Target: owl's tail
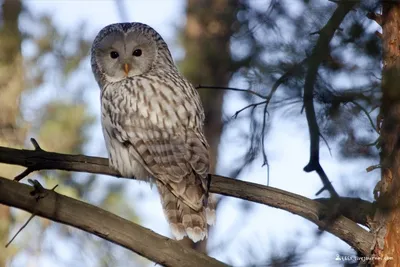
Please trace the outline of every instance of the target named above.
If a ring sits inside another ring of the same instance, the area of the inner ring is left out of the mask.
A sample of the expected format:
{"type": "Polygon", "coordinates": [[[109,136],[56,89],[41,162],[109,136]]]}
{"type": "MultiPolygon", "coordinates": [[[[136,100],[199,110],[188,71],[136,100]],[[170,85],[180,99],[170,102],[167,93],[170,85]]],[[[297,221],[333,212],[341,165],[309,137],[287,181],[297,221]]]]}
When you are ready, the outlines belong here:
{"type": "Polygon", "coordinates": [[[171,232],[177,240],[180,240],[187,236],[195,242],[201,241],[208,236],[207,230],[207,224],[213,225],[215,221],[215,199],[212,197],[209,198],[208,206],[200,211],[196,211],[185,204],[168,190],[163,184],[157,182],[157,187],[160,195],[164,213],[170,225],[171,232]]]}

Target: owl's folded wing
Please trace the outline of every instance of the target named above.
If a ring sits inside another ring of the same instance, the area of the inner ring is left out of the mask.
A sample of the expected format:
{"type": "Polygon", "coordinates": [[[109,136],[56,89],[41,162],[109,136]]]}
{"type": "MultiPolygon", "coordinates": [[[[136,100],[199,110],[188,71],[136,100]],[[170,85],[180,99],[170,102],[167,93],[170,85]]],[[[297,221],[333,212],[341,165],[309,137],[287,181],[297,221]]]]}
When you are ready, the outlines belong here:
{"type": "Polygon", "coordinates": [[[199,211],[203,206],[203,202],[206,197],[207,185],[207,177],[209,170],[209,158],[207,146],[203,136],[193,129],[186,129],[182,132],[160,129],[153,125],[141,128],[137,126],[133,127],[125,124],[122,128],[117,126],[114,129],[114,135],[117,140],[124,144],[135,159],[141,162],[148,172],[155,178],[161,182],[178,198],[194,210],[199,211]]]}

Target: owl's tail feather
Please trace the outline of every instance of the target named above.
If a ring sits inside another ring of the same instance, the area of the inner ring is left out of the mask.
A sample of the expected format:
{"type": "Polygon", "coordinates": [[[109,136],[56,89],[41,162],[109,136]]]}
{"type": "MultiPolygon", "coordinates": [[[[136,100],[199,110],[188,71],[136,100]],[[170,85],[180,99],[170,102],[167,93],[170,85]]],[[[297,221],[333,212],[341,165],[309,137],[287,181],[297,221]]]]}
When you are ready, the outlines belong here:
{"type": "Polygon", "coordinates": [[[209,194],[206,210],[206,212],[207,224],[212,225],[214,225],[216,221],[216,208],[217,202],[216,195],[214,194],[209,194]]]}
{"type": "Polygon", "coordinates": [[[157,186],[160,193],[161,199],[162,204],[165,215],[170,225],[171,231],[174,236],[177,240],[180,240],[187,236],[195,242],[201,241],[208,236],[207,231],[207,222],[215,222],[215,205],[214,209],[204,208],[200,211],[195,211],[185,204],[168,190],[163,184],[157,182],[157,186]]]}

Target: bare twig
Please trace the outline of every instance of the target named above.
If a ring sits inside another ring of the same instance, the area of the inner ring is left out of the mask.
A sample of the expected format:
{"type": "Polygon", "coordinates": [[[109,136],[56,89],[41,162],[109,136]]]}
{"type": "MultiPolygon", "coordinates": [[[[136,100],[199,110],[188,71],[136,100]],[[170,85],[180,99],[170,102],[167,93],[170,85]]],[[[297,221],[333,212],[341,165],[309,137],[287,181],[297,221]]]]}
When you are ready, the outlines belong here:
{"type": "MultiPolygon", "coordinates": [[[[45,197],[48,194],[45,194],[45,190],[40,184],[37,180],[33,180],[29,179],[29,183],[34,187],[34,190],[30,192],[30,195],[35,197],[36,202],[45,197]]],[[[33,212],[29,218],[24,224],[16,233],[11,239],[5,246],[7,248],[19,234],[29,223],[36,215],[36,212],[33,212]]],[[[41,150],[39,145],[37,143],[32,137],[31,139],[32,143],[36,142],[36,147],[34,143],[34,145],[36,149],[41,150]]],[[[49,191],[54,191],[58,185],[56,185],[49,191]]]]}
{"type": "Polygon", "coordinates": [[[366,171],[369,172],[370,172],[376,169],[380,169],[381,168],[381,164],[376,164],[378,165],[373,165],[366,168],[366,171]]]}
{"type": "MultiPolygon", "coordinates": [[[[27,166],[27,169],[26,169],[21,173],[15,177],[14,178],[15,181],[19,181],[26,177],[27,176],[31,173],[37,170],[32,166],[27,166]]],[[[40,146],[37,141],[33,138],[30,138],[30,140],[32,144],[34,147],[35,151],[44,151],[40,146]]]]}
{"type": "Polygon", "coordinates": [[[364,113],[367,117],[370,123],[372,128],[374,129],[377,134],[378,132],[378,131],[370,115],[366,109],[361,105],[359,103],[355,101],[352,101],[350,102],[357,106],[357,107],[361,109],[360,110],[364,112],[364,113]]]}
{"type": "Polygon", "coordinates": [[[42,150],[43,152],[43,150],[38,143],[34,138],[30,138],[30,140],[36,151],[37,150],[42,150]]]}
{"type": "Polygon", "coordinates": [[[305,78],[304,93],[304,97],[303,101],[310,134],[310,159],[308,164],[304,167],[304,171],[309,172],[316,171],[319,175],[323,183],[323,189],[328,190],[332,197],[337,198],[339,197],[333,186],[331,184],[322,167],[319,162],[319,150],[320,132],[316,117],[314,105],[314,86],[317,76],[319,67],[323,59],[326,58],[325,54],[329,52],[329,44],[334,35],[335,32],[339,27],[344,18],[352,9],[356,2],[354,1],[338,1],[338,6],[325,26],[320,31],[320,35],[316,44],[308,61],[308,70],[305,78]]]}
{"type": "Polygon", "coordinates": [[[267,156],[265,150],[265,136],[266,120],[266,116],[268,112],[267,110],[268,104],[269,103],[267,103],[264,108],[263,117],[263,122],[261,136],[262,134],[261,140],[263,155],[263,166],[267,165],[267,185],[269,185],[269,168],[270,168],[267,156]]]}
{"type": "Polygon", "coordinates": [[[28,220],[24,223],[24,224],[17,232],[10,240],[5,246],[7,248],[19,234],[29,223],[36,215],[35,213],[32,213],[28,220]]]}
{"type": "Polygon", "coordinates": [[[235,112],[232,118],[236,119],[240,113],[250,108],[254,111],[255,108],[261,105],[265,104],[263,114],[263,122],[261,134],[262,135],[261,140],[262,151],[263,159],[263,166],[267,165],[267,184],[269,184],[269,179],[270,167],[268,162],[268,158],[265,149],[265,138],[266,120],[266,116],[270,114],[268,114],[268,106],[273,96],[277,90],[279,86],[283,83],[295,73],[296,73],[301,66],[308,60],[306,58],[300,62],[295,64],[285,73],[278,79],[276,80],[271,89],[271,90],[267,96],[262,95],[254,91],[247,89],[243,89],[228,87],[211,86],[207,86],[199,85],[194,88],[199,89],[215,89],[236,91],[249,93],[257,96],[266,100],[259,102],[250,104],[235,112]]]}
{"type": "MultiPolygon", "coordinates": [[[[259,203],[282,209],[298,215],[313,222],[320,227],[337,236],[346,242],[355,249],[360,251],[365,255],[369,255],[369,249],[372,245],[373,235],[363,229],[354,222],[342,216],[338,216],[332,223],[320,218],[327,209],[325,205],[299,195],[274,188],[252,183],[236,180],[215,175],[211,175],[210,192],[221,194],[259,203]]],[[[104,158],[92,157],[80,155],[70,155],[44,151],[30,150],[23,150],[0,147],[0,162],[10,164],[24,166],[34,166],[36,170],[54,169],[111,175],[120,177],[119,174],[108,166],[108,160],[104,158]]],[[[24,193],[23,187],[19,187],[18,183],[4,179],[0,179],[0,203],[17,207],[22,208],[33,212],[32,203],[20,195],[24,193]],[[24,204],[15,204],[19,197],[24,204]],[[20,193],[14,194],[15,191],[20,193]]],[[[70,218],[54,218],[55,214],[59,214],[61,212],[54,213],[54,206],[48,204],[42,210],[47,217],[65,223],[76,226],[77,223],[70,218]]],[[[108,226],[95,234],[131,249],[133,244],[119,243],[112,234],[108,226]]],[[[80,212],[87,214],[87,210],[82,210],[83,206],[71,211],[77,214],[80,212]]],[[[123,229],[128,229],[114,223],[112,228],[123,229]]],[[[117,232],[119,238],[127,233],[117,232]]],[[[68,214],[71,207],[64,207],[68,214]]],[[[99,223],[103,226],[104,221],[99,219],[99,223]]],[[[136,228],[135,235],[141,235],[136,228]]],[[[39,202],[40,203],[48,203],[48,200],[39,202]]],[[[141,250],[142,256],[145,251],[141,250]]],[[[119,221],[124,225],[127,223],[119,221]]],[[[57,194],[57,201],[60,196],[57,194]]],[[[83,217],[90,217],[88,214],[83,217]]],[[[96,221],[95,217],[92,221],[96,221]]]]}
{"type": "Polygon", "coordinates": [[[270,167],[268,162],[268,158],[265,149],[265,134],[266,120],[266,116],[268,112],[268,106],[273,96],[277,90],[279,86],[290,78],[293,74],[297,72],[302,65],[306,62],[307,62],[307,59],[305,59],[300,62],[295,64],[284,74],[277,80],[275,82],[272,87],[270,92],[267,96],[266,98],[264,110],[263,115],[262,135],[261,140],[262,146],[263,162],[263,166],[267,165],[267,184],[269,184],[269,175],[270,167]]]}
{"type": "Polygon", "coordinates": [[[329,144],[326,139],[321,133],[320,136],[324,142],[328,149],[330,156],[332,156],[331,147],[330,148],[329,144]]]}
{"type": "Polygon", "coordinates": [[[236,119],[239,114],[245,110],[251,108],[254,110],[257,106],[261,105],[266,103],[268,101],[260,101],[262,102],[254,103],[250,104],[239,110],[235,112],[235,114],[231,117],[235,119],[236,119]]]}
{"type": "Polygon", "coordinates": [[[263,95],[249,89],[244,89],[228,87],[215,86],[211,86],[199,85],[194,88],[199,89],[207,89],[224,90],[235,91],[249,93],[253,95],[257,96],[261,98],[266,99],[266,96],[263,95]]]}
{"type": "MultiPolygon", "coordinates": [[[[268,107],[270,103],[273,96],[281,84],[282,84],[290,78],[293,74],[297,72],[302,65],[308,60],[306,59],[305,59],[300,62],[295,64],[285,73],[278,79],[276,80],[271,89],[271,90],[267,96],[265,101],[254,104],[252,105],[256,105],[265,104],[263,112],[263,122],[261,134],[261,141],[263,160],[263,166],[267,166],[267,185],[269,185],[269,178],[270,168],[267,155],[265,149],[265,138],[266,120],[266,116],[269,115],[268,112],[268,107]]],[[[239,112],[243,110],[241,110],[237,112],[236,111],[235,115],[239,112]]],[[[248,108],[250,106],[248,106],[244,108],[248,108]]]]}
{"type": "Polygon", "coordinates": [[[14,178],[15,181],[19,181],[26,177],[27,176],[31,173],[35,171],[33,168],[29,168],[29,167],[15,177],[14,178]]]}

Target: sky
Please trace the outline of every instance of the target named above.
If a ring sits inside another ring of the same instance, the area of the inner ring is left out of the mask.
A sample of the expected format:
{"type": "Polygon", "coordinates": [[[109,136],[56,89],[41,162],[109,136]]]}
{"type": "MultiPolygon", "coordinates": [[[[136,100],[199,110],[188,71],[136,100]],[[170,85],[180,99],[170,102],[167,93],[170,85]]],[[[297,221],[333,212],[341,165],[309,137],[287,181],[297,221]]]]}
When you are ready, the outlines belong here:
{"type": "MultiPolygon", "coordinates": [[[[211,253],[213,257],[236,266],[245,266],[248,255],[247,245],[259,244],[258,255],[261,259],[263,255],[283,250],[286,241],[296,241],[305,251],[303,266],[335,266],[336,249],[348,250],[348,245],[327,233],[322,234],[317,248],[311,246],[315,243],[314,234],[317,230],[316,226],[302,218],[281,210],[253,203],[250,213],[243,217],[240,206],[241,200],[230,198],[223,202],[217,215],[217,225],[212,229],[209,247],[218,247],[211,253]],[[222,239],[230,240],[221,250],[219,246],[222,239]]],[[[322,186],[316,173],[306,174],[302,169],[308,162],[309,139],[307,125],[304,118],[293,121],[278,115],[272,118],[273,127],[267,136],[266,147],[270,165],[270,186],[315,199],[315,194],[322,186]]],[[[121,22],[114,1],[106,0],[26,0],[25,3],[33,14],[51,14],[59,28],[65,31],[77,25],[83,21],[87,23],[87,34],[93,38],[101,28],[112,23],[121,22]]],[[[177,33],[176,29],[185,23],[184,9],[186,1],[138,0],[125,0],[124,5],[128,20],[149,24],[161,34],[169,45],[173,56],[177,61],[184,56],[184,52],[176,40],[177,33]]],[[[339,193],[343,192],[343,178],[350,173],[355,177],[364,177],[364,183],[373,185],[376,181],[376,173],[366,174],[364,169],[370,165],[366,160],[355,164],[351,161],[343,162],[338,159],[338,153],[333,146],[331,156],[326,146],[321,145],[321,163],[339,193]]],[[[146,184],[127,180],[126,185],[132,188],[132,194],[139,192],[147,197],[137,210],[144,226],[163,235],[171,236],[163,215],[156,191],[146,184]]],[[[220,148],[218,174],[225,175],[232,169],[233,160],[244,151],[229,144],[233,134],[229,132],[224,132],[220,148]]],[[[90,71],[89,61],[77,76],[88,79],[91,88],[82,94],[90,106],[90,112],[99,118],[99,91],[90,71]]],[[[267,181],[267,170],[262,165],[262,159],[258,159],[240,175],[240,179],[266,185],[267,181]]],[[[105,148],[100,125],[98,122],[91,130],[91,140],[86,148],[87,154],[97,156],[106,156],[105,148]]],[[[247,104],[234,92],[227,92],[224,101],[224,113],[232,115],[247,104]]],[[[43,90],[43,94],[55,94],[51,83],[43,90]]],[[[230,86],[241,88],[240,79],[231,82],[230,86]]],[[[45,262],[51,266],[52,260],[45,262]]],[[[344,182],[352,183],[358,179],[344,182]]],[[[321,197],[326,196],[325,192],[321,197]]]]}

